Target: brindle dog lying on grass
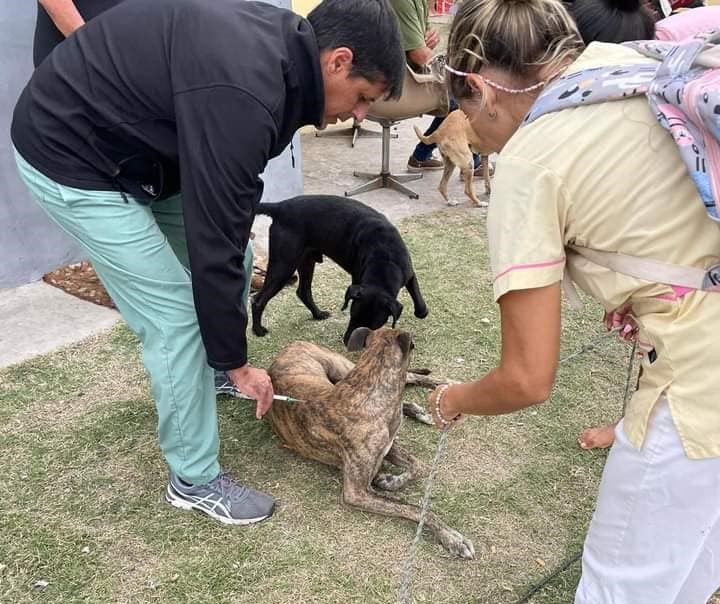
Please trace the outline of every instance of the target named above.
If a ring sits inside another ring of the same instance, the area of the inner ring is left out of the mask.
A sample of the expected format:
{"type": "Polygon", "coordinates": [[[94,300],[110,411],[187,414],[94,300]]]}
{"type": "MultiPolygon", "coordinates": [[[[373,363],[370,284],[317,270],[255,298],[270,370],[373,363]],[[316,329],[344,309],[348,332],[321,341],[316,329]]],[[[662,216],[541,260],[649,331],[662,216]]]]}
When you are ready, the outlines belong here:
{"type": "MultiPolygon", "coordinates": [[[[379,491],[396,491],[423,472],[422,463],[394,442],[401,424],[403,409],[401,398],[405,383],[435,388],[440,382],[426,376],[408,372],[410,354],[413,346],[411,334],[397,329],[382,328],[373,332],[366,328],[358,328],[350,335],[348,350],[364,349],[356,365],[341,355],[318,345],[307,342],[292,342],[279,353],[269,370],[275,391],[305,401],[298,403],[275,402],[267,416],[273,430],[287,447],[304,456],[343,469],[343,502],[372,512],[419,522],[420,507],[387,496],[379,491]],[[398,476],[379,472],[384,461],[402,467],[405,471],[398,476]]],[[[434,513],[428,512],[425,523],[448,551],[462,558],[474,558],[474,548],[471,542],[446,524],[434,513]]]]}

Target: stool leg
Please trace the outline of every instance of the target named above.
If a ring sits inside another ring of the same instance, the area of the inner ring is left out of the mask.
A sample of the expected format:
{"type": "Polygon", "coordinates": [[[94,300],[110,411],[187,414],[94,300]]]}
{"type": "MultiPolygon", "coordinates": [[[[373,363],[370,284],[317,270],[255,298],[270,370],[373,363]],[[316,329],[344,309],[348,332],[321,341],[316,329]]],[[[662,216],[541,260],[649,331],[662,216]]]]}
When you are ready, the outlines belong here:
{"type": "Polygon", "coordinates": [[[409,188],[405,186],[395,177],[391,175],[387,178],[387,182],[386,186],[393,189],[398,191],[406,195],[412,199],[419,199],[419,194],[409,188]]]}
{"type": "Polygon", "coordinates": [[[419,179],[424,176],[421,174],[399,174],[395,175],[390,172],[390,143],[392,122],[382,122],[382,143],[381,170],[379,174],[372,174],[361,172],[354,172],[354,176],[365,178],[371,178],[372,180],[351,190],[345,192],[345,196],[349,197],[358,194],[381,188],[390,188],[398,191],[406,195],[412,199],[418,199],[419,195],[409,188],[404,186],[402,183],[419,179]]]}
{"type": "Polygon", "coordinates": [[[350,197],[362,193],[382,188],[386,186],[382,175],[376,175],[373,179],[366,183],[355,188],[345,192],[345,196],[350,197]]]}
{"type": "Polygon", "coordinates": [[[390,174],[389,176],[401,183],[408,182],[416,180],[423,178],[423,173],[404,173],[402,174],[390,174]]]}

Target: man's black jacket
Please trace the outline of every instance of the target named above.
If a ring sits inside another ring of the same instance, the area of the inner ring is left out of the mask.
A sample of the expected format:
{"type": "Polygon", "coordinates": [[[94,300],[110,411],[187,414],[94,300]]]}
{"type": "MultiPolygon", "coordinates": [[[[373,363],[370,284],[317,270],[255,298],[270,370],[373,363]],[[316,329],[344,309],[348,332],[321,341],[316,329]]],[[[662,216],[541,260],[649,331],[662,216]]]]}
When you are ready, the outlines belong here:
{"type": "Polygon", "coordinates": [[[246,311],[240,300],[246,280],[242,262],[256,206],[264,189],[260,177],[269,159],[281,153],[301,125],[321,123],[325,103],[317,44],[310,23],[291,12],[264,3],[239,0],[126,0],[87,23],[53,51],[35,72],[15,107],[11,133],[16,150],[35,168],[60,184],[88,190],[121,190],[146,203],[162,204],[162,199],[181,189],[195,305],[210,365],[218,369],[232,369],[246,364],[246,311]]]}

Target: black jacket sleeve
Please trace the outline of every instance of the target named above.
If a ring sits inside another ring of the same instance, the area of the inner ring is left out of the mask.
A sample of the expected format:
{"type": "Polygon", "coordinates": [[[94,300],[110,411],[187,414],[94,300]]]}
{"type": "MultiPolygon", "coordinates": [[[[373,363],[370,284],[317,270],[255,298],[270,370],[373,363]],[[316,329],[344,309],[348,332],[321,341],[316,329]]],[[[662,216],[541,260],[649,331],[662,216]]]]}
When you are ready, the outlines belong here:
{"type": "Polygon", "coordinates": [[[276,127],[272,115],[260,102],[242,90],[231,86],[214,86],[177,93],[175,99],[181,185],[185,226],[191,269],[194,300],[201,333],[210,364],[214,369],[225,370],[241,367],[247,362],[247,344],[246,339],[247,313],[241,299],[246,280],[252,276],[244,274],[243,259],[256,208],[263,190],[263,184],[259,176],[264,170],[276,139],[276,127]]]}

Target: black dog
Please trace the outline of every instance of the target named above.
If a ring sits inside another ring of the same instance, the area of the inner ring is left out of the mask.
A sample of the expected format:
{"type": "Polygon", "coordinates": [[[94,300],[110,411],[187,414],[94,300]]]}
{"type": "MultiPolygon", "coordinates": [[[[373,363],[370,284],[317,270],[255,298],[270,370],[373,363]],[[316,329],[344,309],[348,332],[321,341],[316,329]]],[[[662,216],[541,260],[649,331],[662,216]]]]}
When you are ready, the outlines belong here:
{"type": "Polygon", "coordinates": [[[346,344],[350,335],[357,327],[380,328],[392,315],[394,328],[403,308],[396,298],[400,289],[406,287],[414,303],[415,316],[422,318],[427,316],[428,310],[420,292],[409,253],[397,229],[380,213],[357,201],[337,196],[313,195],[296,197],[282,202],[259,204],[257,212],[273,218],[269,238],[269,259],[264,285],[252,300],[252,328],[255,335],[262,336],[268,332],[262,325],[262,314],[267,304],[287,283],[297,268],[299,279],[297,295],[317,320],[327,319],[329,313],[318,308],[313,299],[311,288],[315,264],[322,262],[324,254],[352,275],[352,283],[347,289],[342,311],[350,304],[350,322],[343,339],[346,344]]]}

